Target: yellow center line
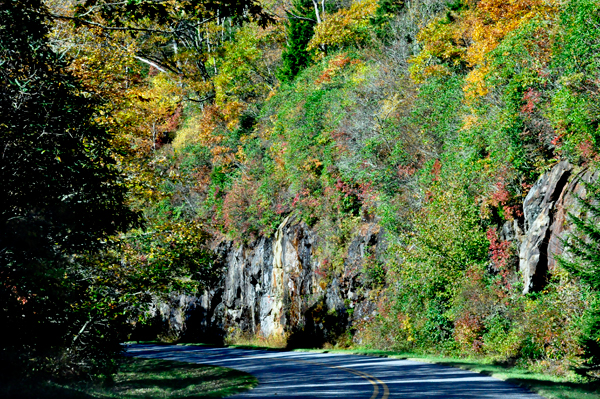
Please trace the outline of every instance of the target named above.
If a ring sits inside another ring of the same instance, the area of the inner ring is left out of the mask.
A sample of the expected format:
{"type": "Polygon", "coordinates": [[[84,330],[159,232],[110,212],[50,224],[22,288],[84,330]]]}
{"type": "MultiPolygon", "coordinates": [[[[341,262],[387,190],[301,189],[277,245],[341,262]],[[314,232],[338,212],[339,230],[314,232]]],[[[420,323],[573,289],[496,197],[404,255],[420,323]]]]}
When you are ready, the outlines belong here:
{"type": "Polygon", "coordinates": [[[378,378],[366,373],[360,372],[359,372],[371,377],[372,378],[380,384],[382,385],[383,389],[383,395],[381,399],[388,399],[389,395],[389,389],[387,385],[383,381],[378,378]]]}
{"type": "Polygon", "coordinates": [[[376,399],[379,394],[379,388],[377,384],[373,378],[368,374],[353,370],[348,368],[336,366],[330,366],[323,364],[313,362],[309,362],[311,363],[331,368],[339,369],[356,375],[368,380],[373,386],[373,393],[370,399],[376,399]]]}
{"type": "MultiPolygon", "coordinates": [[[[369,381],[373,386],[373,393],[370,399],[376,399],[379,394],[379,387],[377,383],[381,384],[383,390],[383,394],[381,399],[388,399],[389,395],[389,389],[387,385],[382,381],[376,377],[364,372],[351,369],[345,367],[328,365],[323,363],[297,359],[281,358],[268,358],[274,360],[280,360],[322,366],[324,367],[338,369],[350,373],[354,374],[363,378],[369,381]]],[[[247,358],[265,359],[264,357],[248,356],[241,356],[247,358]]]]}

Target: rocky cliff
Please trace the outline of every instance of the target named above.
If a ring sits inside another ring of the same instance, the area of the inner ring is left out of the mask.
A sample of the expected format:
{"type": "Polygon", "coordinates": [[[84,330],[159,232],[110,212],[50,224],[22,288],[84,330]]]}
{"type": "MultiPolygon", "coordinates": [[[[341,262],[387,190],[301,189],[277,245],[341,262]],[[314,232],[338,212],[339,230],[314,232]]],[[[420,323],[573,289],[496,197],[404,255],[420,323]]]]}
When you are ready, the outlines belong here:
{"type": "Polygon", "coordinates": [[[380,228],[375,223],[365,223],[349,245],[343,270],[332,275],[321,270],[321,262],[315,254],[320,241],[316,235],[304,222],[288,217],[281,224],[272,238],[263,237],[247,245],[238,244],[225,240],[214,243],[213,249],[223,263],[224,277],[218,287],[205,293],[199,298],[175,294],[169,301],[157,304],[153,310],[157,318],[161,320],[163,334],[172,338],[200,341],[222,341],[225,337],[238,335],[285,336],[290,345],[318,345],[335,340],[357,321],[363,319],[373,312],[374,306],[367,298],[369,291],[360,281],[360,272],[365,253],[383,242],[380,228]]]}
{"type": "Polygon", "coordinates": [[[584,168],[576,172],[573,166],[566,161],[562,161],[554,166],[551,170],[541,176],[531,189],[524,201],[523,205],[524,217],[523,226],[513,223],[513,236],[519,247],[519,269],[522,274],[524,285],[523,293],[541,290],[547,282],[548,275],[557,267],[557,257],[561,255],[568,256],[564,251],[563,240],[568,239],[568,235],[574,229],[569,217],[569,212],[575,216],[581,216],[581,206],[576,198],[585,198],[586,194],[584,182],[589,182],[597,179],[599,173],[584,168]]]}
{"type": "MultiPolygon", "coordinates": [[[[320,242],[314,231],[301,221],[288,217],[282,222],[274,236],[270,238],[263,237],[247,245],[238,244],[225,240],[214,242],[213,250],[220,257],[225,274],[218,287],[198,297],[174,295],[169,302],[156,305],[154,312],[161,321],[164,334],[174,338],[195,341],[222,341],[225,337],[238,335],[285,336],[290,345],[319,345],[337,340],[340,334],[374,313],[375,305],[369,298],[369,289],[360,281],[366,253],[384,245],[381,230],[375,223],[364,223],[348,247],[343,269],[332,276],[321,271],[321,263],[316,254],[320,242]]],[[[502,239],[514,242],[519,256],[518,267],[523,278],[524,294],[543,289],[550,274],[557,265],[557,257],[564,252],[562,241],[572,229],[568,214],[580,215],[581,209],[576,197],[585,197],[585,185],[581,182],[597,179],[598,173],[585,169],[577,170],[564,160],[541,176],[530,190],[523,203],[523,218],[506,222],[502,229],[502,239]]]]}

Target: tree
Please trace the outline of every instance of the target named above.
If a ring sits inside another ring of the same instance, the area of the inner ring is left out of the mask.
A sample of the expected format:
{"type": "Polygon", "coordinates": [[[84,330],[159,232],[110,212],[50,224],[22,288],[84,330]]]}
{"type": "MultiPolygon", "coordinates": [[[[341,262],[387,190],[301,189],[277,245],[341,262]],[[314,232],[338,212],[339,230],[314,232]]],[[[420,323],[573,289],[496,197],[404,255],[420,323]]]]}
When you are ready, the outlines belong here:
{"type": "Polygon", "coordinates": [[[280,71],[280,79],[290,81],[304,68],[309,64],[310,56],[307,47],[314,33],[314,28],[317,22],[315,18],[315,12],[312,1],[306,0],[296,0],[292,11],[288,12],[287,41],[287,45],[282,54],[283,65],[280,71]]]}
{"type": "Polygon", "coordinates": [[[378,2],[375,0],[365,0],[352,3],[350,7],[341,9],[329,15],[327,19],[315,27],[314,32],[314,36],[308,44],[307,49],[310,53],[319,49],[324,50],[320,56],[325,55],[326,51],[351,45],[357,45],[366,41],[370,35],[371,23],[370,19],[376,12],[378,8],[378,2]]]}
{"type": "Polygon", "coordinates": [[[80,267],[78,255],[93,253],[104,249],[109,236],[137,224],[138,216],[125,205],[126,191],[111,154],[110,134],[95,122],[97,101],[65,70],[65,64],[48,45],[46,11],[40,0],[8,0],[1,5],[0,17],[0,196],[3,200],[0,209],[0,316],[5,335],[0,347],[0,361],[4,377],[19,372],[44,371],[63,374],[102,373],[119,347],[105,310],[91,309],[85,305],[95,302],[89,296],[90,271],[80,267]],[[103,316],[105,323],[97,322],[103,316]]]}
{"type": "Polygon", "coordinates": [[[598,370],[600,366],[600,226],[598,222],[600,218],[600,182],[583,182],[587,192],[586,198],[580,198],[579,202],[582,207],[581,217],[570,213],[570,219],[575,226],[575,233],[563,242],[571,256],[559,258],[560,263],[567,271],[580,278],[583,283],[588,286],[591,291],[591,302],[584,316],[581,340],[588,362],[587,368],[583,368],[582,371],[598,370]]]}
{"type": "Polygon", "coordinates": [[[51,15],[54,19],[72,21],[78,26],[82,25],[98,28],[97,34],[103,37],[122,40],[121,46],[126,47],[130,46],[131,42],[135,43],[135,59],[162,72],[176,75],[180,84],[189,90],[188,100],[203,103],[212,101],[215,95],[211,80],[218,71],[214,60],[223,43],[231,39],[234,33],[243,22],[254,21],[263,28],[274,20],[256,0],[207,0],[203,1],[181,0],[146,0],[119,2],[108,0],[87,0],[78,3],[65,10],[62,2],[55,6],[55,10],[51,15]],[[129,37],[124,40],[122,33],[129,37]]]}

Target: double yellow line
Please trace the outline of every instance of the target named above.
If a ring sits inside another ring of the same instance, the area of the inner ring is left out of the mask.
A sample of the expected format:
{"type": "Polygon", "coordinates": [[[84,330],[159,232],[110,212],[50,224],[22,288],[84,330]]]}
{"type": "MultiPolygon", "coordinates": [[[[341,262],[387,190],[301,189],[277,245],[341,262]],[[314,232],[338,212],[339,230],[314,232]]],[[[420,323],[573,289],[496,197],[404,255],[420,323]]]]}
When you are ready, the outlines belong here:
{"type": "Polygon", "coordinates": [[[343,367],[337,366],[330,366],[323,364],[317,363],[313,363],[315,364],[331,368],[339,369],[359,376],[369,381],[373,386],[373,393],[370,399],[376,399],[379,394],[379,388],[378,384],[382,385],[383,393],[381,399],[387,399],[389,396],[389,389],[387,385],[382,381],[376,377],[373,376],[367,373],[343,367]]]}
{"type": "MultiPolygon", "coordinates": [[[[382,388],[382,394],[381,399],[388,399],[389,395],[389,389],[387,385],[382,381],[376,377],[364,372],[359,371],[344,367],[330,365],[322,363],[304,360],[297,359],[283,358],[269,358],[272,360],[278,360],[294,362],[315,365],[344,371],[361,377],[365,379],[370,382],[373,386],[373,393],[370,399],[377,399],[380,391],[379,384],[382,388]]],[[[264,359],[263,357],[243,356],[249,358],[257,358],[264,359]]]]}

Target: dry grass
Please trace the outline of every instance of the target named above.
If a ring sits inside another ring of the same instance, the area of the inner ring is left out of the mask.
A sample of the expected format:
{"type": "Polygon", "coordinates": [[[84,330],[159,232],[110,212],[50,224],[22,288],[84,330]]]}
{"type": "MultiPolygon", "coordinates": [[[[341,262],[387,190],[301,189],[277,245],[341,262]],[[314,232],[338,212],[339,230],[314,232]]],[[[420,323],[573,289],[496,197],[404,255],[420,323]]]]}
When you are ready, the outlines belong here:
{"type": "Polygon", "coordinates": [[[225,339],[224,343],[228,346],[240,346],[256,348],[267,348],[282,349],[287,346],[288,336],[287,334],[273,334],[269,336],[264,336],[260,333],[252,334],[236,331],[232,331],[225,339]]]}

